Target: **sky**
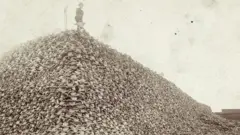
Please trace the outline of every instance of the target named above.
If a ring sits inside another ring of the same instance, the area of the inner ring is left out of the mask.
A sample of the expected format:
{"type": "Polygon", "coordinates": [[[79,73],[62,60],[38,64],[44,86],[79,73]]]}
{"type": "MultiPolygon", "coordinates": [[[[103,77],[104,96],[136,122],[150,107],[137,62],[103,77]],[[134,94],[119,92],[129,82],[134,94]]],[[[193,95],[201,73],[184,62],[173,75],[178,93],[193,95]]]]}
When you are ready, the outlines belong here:
{"type": "MultiPolygon", "coordinates": [[[[185,92],[199,102],[209,105],[213,111],[219,111],[223,108],[240,108],[240,86],[237,81],[240,80],[240,65],[238,61],[240,58],[240,26],[239,28],[240,18],[239,14],[240,8],[240,0],[234,0],[229,1],[225,0],[142,0],[83,0],[84,6],[84,16],[85,28],[91,35],[121,52],[128,54],[134,59],[146,66],[159,73],[163,73],[165,78],[173,82],[185,92]]],[[[75,11],[78,4],[78,0],[43,0],[39,1],[29,0],[0,0],[0,55],[1,55],[22,43],[40,36],[58,32],[65,29],[64,12],[64,8],[67,8],[67,29],[75,29],[74,21],[75,11]]]]}

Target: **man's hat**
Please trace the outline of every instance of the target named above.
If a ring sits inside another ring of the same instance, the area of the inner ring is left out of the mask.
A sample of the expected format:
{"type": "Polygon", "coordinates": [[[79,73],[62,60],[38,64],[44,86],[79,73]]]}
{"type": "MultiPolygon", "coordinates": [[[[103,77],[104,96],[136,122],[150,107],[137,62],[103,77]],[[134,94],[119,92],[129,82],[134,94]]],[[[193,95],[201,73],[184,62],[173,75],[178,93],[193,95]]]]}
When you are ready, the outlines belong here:
{"type": "Polygon", "coordinates": [[[83,3],[81,2],[77,5],[81,8],[83,7],[83,3]]]}

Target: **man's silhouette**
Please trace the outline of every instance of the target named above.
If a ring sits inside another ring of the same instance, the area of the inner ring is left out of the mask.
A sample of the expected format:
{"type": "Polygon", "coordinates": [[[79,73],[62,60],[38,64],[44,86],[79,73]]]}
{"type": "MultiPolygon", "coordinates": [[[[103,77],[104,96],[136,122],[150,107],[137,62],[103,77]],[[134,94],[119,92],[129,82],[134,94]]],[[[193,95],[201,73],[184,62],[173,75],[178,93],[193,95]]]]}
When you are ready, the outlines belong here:
{"type": "Polygon", "coordinates": [[[77,30],[82,30],[84,25],[83,21],[83,17],[84,13],[82,9],[83,7],[83,3],[80,2],[78,6],[79,6],[76,10],[76,14],[75,19],[77,27],[77,30]]]}

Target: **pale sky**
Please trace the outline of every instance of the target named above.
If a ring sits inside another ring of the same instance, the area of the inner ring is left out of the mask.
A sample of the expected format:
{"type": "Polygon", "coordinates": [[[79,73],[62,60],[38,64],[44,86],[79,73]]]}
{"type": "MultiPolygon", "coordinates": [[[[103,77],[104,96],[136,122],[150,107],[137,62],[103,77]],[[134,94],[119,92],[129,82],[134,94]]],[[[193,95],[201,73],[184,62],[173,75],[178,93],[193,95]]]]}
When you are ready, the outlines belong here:
{"type": "MultiPolygon", "coordinates": [[[[148,67],[160,73],[163,72],[165,77],[173,82],[185,92],[201,103],[205,103],[211,107],[213,111],[219,111],[223,108],[240,108],[240,85],[237,84],[240,79],[240,65],[238,59],[240,59],[240,18],[239,14],[240,10],[240,0],[137,0],[84,0],[84,18],[86,30],[93,36],[110,45],[119,51],[129,54],[136,60],[148,67]]],[[[9,50],[13,47],[28,40],[50,33],[64,30],[64,9],[67,5],[68,29],[75,29],[74,22],[75,10],[79,0],[0,0],[0,55],[9,50]]]]}

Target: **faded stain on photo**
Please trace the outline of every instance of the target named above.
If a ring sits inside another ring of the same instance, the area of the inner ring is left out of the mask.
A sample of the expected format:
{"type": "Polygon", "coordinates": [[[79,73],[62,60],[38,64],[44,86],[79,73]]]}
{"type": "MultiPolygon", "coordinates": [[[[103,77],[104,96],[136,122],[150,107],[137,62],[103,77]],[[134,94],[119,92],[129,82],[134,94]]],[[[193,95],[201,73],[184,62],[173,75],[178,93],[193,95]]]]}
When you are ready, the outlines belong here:
{"type": "Polygon", "coordinates": [[[114,30],[110,23],[106,23],[103,28],[102,32],[100,36],[100,39],[104,41],[105,43],[109,43],[114,37],[114,30]]]}
{"type": "Polygon", "coordinates": [[[216,0],[201,0],[203,5],[204,6],[208,8],[214,8],[216,5],[217,7],[218,1],[216,0]]]}

